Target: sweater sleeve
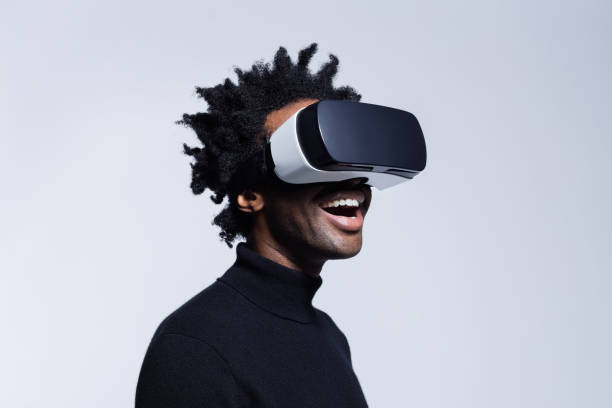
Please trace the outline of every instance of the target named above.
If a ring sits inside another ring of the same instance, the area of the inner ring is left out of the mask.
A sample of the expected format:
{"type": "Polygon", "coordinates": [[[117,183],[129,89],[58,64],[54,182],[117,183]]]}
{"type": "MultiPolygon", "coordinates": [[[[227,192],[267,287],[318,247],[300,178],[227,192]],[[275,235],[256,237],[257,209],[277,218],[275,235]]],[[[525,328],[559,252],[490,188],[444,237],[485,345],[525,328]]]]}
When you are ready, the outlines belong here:
{"type": "Polygon", "coordinates": [[[241,395],[235,380],[228,365],[210,345],[198,339],[178,334],[163,334],[153,339],[146,353],[137,383],[135,408],[201,408],[205,407],[216,408],[233,408],[242,406],[239,399],[241,395]]]}

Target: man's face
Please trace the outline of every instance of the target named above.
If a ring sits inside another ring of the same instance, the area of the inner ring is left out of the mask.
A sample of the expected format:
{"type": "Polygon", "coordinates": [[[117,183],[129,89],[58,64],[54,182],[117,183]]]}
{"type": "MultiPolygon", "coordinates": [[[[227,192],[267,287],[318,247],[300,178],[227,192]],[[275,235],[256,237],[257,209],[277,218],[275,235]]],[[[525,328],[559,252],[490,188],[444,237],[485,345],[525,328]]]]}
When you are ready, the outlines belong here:
{"type": "Polygon", "coordinates": [[[280,245],[291,250],[296,256],[305,257],[314,261],[324,261],[328,259],[338,259],[351,257],[357,254],[362,246],[362,230],[363,222],[371,201],[371,188],[359,179],[352,179],[343,182],[331,183],[318,183],[298,185],[284,183],[280,181],[274,182],[264,195],[265,204],[263,210],[271,234],[280,245]]]}
{"type": "MultiPolygon", "coordinates": [[[[270,233],[275,241],[298,256],[317,261],[346,258],[356,255],[362,247],[362,230],[363,222],[371,201],[371,188],[360,179],[353,179],[340,182],[301,184],[290,184],[277,180],[270,183],[263,194],[265,203],[263,211],[270,233]]],[[[269,114],[266,121],[266,127],[269,133],[273,132],[292,115],[301,108],[316,102],[316,99],[302,99],[269,114]]]]}

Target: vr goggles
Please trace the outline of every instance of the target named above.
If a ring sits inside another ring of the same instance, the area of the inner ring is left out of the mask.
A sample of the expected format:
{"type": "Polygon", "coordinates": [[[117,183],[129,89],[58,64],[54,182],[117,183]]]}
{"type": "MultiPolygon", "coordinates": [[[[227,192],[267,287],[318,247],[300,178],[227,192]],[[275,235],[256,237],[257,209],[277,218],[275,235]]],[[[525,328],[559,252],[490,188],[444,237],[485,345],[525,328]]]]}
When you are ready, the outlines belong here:
{"type": "Polygon", "coordinates": [[[395,185],[412,178],[425,168],[426,160],[426,148],[423,133],[415,116],[408,112],[380,105],[338,100],[323,100],[301,109],[293,115],[268,138],[266,149],[268,163],[278,178],[287,183],[298,184],[341,181],[354,178],[365,178],[369,184],[380,190],[395,185]]]}

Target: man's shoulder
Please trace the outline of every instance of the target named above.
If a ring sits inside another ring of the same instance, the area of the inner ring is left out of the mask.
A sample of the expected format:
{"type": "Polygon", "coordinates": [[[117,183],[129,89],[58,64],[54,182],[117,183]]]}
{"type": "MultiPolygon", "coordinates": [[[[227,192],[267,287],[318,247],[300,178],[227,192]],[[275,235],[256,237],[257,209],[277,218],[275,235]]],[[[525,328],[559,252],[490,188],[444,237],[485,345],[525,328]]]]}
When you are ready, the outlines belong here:
{"type": "Polygon", "coordinates": [[[316,313],[320,320],[324,322],[330,328],[331,332],[335,335],[337,340],[345,347],[347,352],[350,357],[350,347],[347,338],[345,334],[338,326],[329,314],[322,310],[314,307],[316,313]]]}
{"type": "Polygon", "coordinates": [[[340,329],[336,323],[329,314],[322,310],[315,307],[313,307],[315,311],[319,318],[335,331],[342,333],[341,329],[340,329]]]}
{"type": "Polygon", "coordinates": [[[229,323],[233,321],[233,316],[240,312],[241,305],[238,299],[239,295],[232,289],[223,283],[217,277],[215,281],[188,300],[167,316],[159,325],[154,335],[156,337],[166,334],[176,334],[205,340],[207,333],[228,329],[229,323]]]}

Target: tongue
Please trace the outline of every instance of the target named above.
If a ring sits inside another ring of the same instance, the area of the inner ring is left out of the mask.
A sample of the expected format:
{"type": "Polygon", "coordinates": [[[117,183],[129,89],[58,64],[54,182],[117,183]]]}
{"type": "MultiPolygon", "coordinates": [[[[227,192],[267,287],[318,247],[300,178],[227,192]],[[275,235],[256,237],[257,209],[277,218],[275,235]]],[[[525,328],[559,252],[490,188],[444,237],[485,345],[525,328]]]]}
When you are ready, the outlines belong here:
{"type": "Polygon", "coordinates": [[[361,230],[363,223],[363,217],[360,209],[352,207],[333,207],[331,208],[325,208],[324,216],[332,225],[341,230],[352,233],[361,230]]]}

